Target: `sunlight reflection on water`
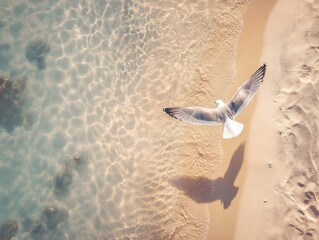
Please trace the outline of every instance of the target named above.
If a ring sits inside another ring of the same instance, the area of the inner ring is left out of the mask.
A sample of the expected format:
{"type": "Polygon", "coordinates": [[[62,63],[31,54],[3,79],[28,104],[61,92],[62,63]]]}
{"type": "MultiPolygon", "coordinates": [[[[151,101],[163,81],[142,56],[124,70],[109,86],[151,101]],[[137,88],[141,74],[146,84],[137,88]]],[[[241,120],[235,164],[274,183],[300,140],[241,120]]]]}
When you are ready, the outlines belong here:
{"type": "Polygon", "coordinates": [[[215,74],[210,73],[214,63],[208,61],[212,52],[218,55],[228,53],[230,57],[219,60],[225,68],[233,67],[234,54],[230,54],[234,48],[241,23],[236,15],[219,13],[235,11],[229,7],[202,1],[90,1],[4,1],[0,2],[0,14],[5,17],[0,22],[0,46],[7,44],[10,48],[0,48],[0,75],[8,75],[10,82],[22,77],[29,79],[21,97],[22,120],[9,131],[4,124],[0,126],[1,149],[0,170],[0,224],[12,218],[19,224],[18,239],[147,239],[176,239],[191,236],[195,239],[204,239],[207,232],[208,215],[206,206],[197,204],[169,183],[171,179],[184,175],[205,175],[209,177],[217,169],[221,159],[221,148],[216,142],[219,135],[216,129],[206,133],[201,130],[193,135],[195,129],[167,119],[161,110],[165,105],[203,102],[210,103],[212,93],[227,94],[228,85],[221,87],[213,81],[221,77],[232,77],[233,73],[225,73],[223,66],[215,74]],[[201,143],[200,138],[209,139],[209,143],[201,143]],[[227,38],[224,48],[218,43],[227,38]],[[234,24],[234,29],[229,29],[228,23],[234,24]],[[201,166],[203,161],[207,167],[205,171],[201,166]]]}

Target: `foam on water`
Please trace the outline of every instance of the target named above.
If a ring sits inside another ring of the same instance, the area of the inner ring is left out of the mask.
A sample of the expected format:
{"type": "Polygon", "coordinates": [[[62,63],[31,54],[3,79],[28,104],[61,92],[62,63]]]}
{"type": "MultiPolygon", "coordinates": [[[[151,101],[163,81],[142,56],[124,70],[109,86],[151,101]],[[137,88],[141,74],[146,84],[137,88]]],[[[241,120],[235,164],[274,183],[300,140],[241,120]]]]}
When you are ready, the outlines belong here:
{"type": "Polygon", "coordinates": [[[9,49],[0,47],[0,75],[8,75],[11,80],[24,76],[29,80],[22,96],[23,121],[10,132],[2,125],[0,131],[0,223],[13,218],[19,223],[18,239],[156,239],[202,239],[206,237],[208,218],[207,207],[190,200],[172,184],[172,180],[185,175],[210,177],[221,161],[220,130],[197,129],[168,119],[162,112],[162,107],[172,104],[183,104],[206,103],[208,107],[216,97],[226,97],[234,74],[234,50],[241,24],[236,9],[240,4],[220,4],[209,1],[117,1],[68,1],[2,0],[0,4],[0,45],[9,44],[9,49]],[[53,229],[48,228],[47,218],[43,216],[45,207],[52,205],[68,211],[68,218],[53,229]],[[50,51],[32,60],[26,58],[25,52],[29,43],[39,39],[49,43],[50,51]],[[37,61],[45,61],[45,66],[38,67],[37,61]],[[219,78],[225,79],[224,84],[220,84],[219,78]],[[42,229],[38,222],[44,222],[42,229]]]}

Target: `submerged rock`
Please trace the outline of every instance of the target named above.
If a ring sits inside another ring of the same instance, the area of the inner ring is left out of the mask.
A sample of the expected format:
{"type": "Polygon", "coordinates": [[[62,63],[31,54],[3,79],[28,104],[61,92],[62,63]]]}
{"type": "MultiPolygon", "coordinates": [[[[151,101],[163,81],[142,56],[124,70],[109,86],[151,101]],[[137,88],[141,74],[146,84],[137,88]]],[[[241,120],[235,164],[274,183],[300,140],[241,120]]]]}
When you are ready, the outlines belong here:
{"type": "Polygon", "coordinates": [[[48,42],[46,40],[42,39],[35,39],[28,43],[25,49],[25,55],[27,59],[31,62],[36,62],[37,66],[37,67],[39,70],[43,70],[46,68],[46,64],[45,59],[46,55],[50,52],[50,46],[48,42]]]}
{"type": "Polygon", "coordinates": [[[0,20],[0,30],[6,26],[4,25],[6,25],[4,21],[0,20]]]}
{"type": "Polygon", "coordinates": [[[8,82],[8,77],[4,76],[0,76],[0,94],[6,89],[8,82]]]}
{"type": "Polygon", "coordinates": [[[56,231],[57,226],[63,222],[68,219],[69,215],[68,210],[65,206],[58,204],[49,204],[42,209],[41,213],[37,217],[33,218],[28,217],[23,220],[22,225],[23,229],[22,231],[26,233],[27,239],[37,240],[41,240],[66,239],[60,231],[56,231]]]}
{"type": "Polygon", "coordinates": [[[43,237],[46,233],[47,232],[47,228],[45,224],[46,223],[44,223],[40,221],[36,221],[34,222],[33,222],[29,229],[29,233],[33,240],[34,239],[43,239],[43,237]]]}
{"type": "Polygon", "coordinates": [[[42,57],[37,57],[37,68],[40,70],[44,70],[46,67],[46,63],[44,57],[40,56],[42,57]]]}
{"type": "Polygon", "coordinates": [[[48,205],[50,206],[46,206],[43,211],[43,215],[44,221],[49,229],[53,229],[57,227],[56,226],[67,219],[68,219],[69,215],[68,210],[64,207],[60,206],[48,205]]]}
{"type": "Polygon", "coordinates": [[[71,160],[70,164],[72,168],[78,171],[82,169],[84,167],[85,163],[85,158],[82,156],[76,155],[72,157],[71,160]]]}
{"type": "Polygon", "coordinates": [[[1,226],[0,233],[0,239],[3,240],[9,240],[14,236],[17,234],[18,230],[18,223],[15,221],[10,220],[6,222],[1,226]]]}
{"type": "Polygon", "coordinates": [[[76,156],[73,157],[73,161],[77,163],[80,163],[81,159],[81,157],[76,155],[76,156]]]}
{"type": "Polygon", "coordinates": [[[23,115],[21,106],[22,104],[22,100],[20,94],[25,89],[27,82],[27,78],[23,78],[11,81],[5,76],[0,76],[0,110],[1,114],[0,115],[0,126],[4,127],[7,131],[11,131],[17,126],[23,124],[23,115]]]}
{"type": "Polygon", "coordinates": [[[55,178],[54,181],[55,194],[61,196],[61,195],[65,195],[68,193],[69,187],[72,182],[72,172],[70,168],[68,167],[64,167],[58,174],[55,178]]]}
{"type": "Polygon", "coordinates": [[[27,82],[27,78],[25,76],[24,78],[18,79],[14,81],[13,80],[12,86],[12,90],[17,94],[21,93],[26,87],[27,82]]]}
{"type": "Polygon", "coordinates": [[[0,52],[4,52],[9,50],[10,49],[10,45],[8,44],[0,44],[0,52]]]}

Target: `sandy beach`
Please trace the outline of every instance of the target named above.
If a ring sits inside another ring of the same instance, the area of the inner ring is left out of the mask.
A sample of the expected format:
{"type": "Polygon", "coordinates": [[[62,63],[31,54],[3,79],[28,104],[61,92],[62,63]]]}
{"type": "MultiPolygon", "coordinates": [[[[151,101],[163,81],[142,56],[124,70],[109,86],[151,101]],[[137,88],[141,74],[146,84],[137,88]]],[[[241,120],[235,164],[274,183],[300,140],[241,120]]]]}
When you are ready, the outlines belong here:
{"type": "Polygon", "coordinates": [[[269,16],[264,33],[261,57],[268,65],[268,71],[264,86],[258,95],[246,146],[247,169],[239,204],[234,239],[318,239],[318,193],[316,189],[318,185],[318,146],[317,137],[318,127],[316,122],[318,118],[316,105],[318,97],[316,87],[318,80],[315,68],[317,61],[317,48],[319,43],[315,36],[318,32],[315,19],[318,9],[318,3],[314,1],[292,1],[278,0],[269,16]]]}
{"type": "Polygon", "coordinates": [[[309,240],[319,239],[318,145],[319,123],[318,97],[319,79],[318,69],[319,37],[318,19],[319,3],[315,0],[289,0],[183,1],[155,0],[66,1],[2,0],[0,6],[0,75],[0,239],[43,240],[91,240],[128,239],[245,240],[256,239],[309,240]],[[267,66],[265,81],[255,98],[236,119],[246,125],[240,136],[229,140],[222,139],[222,126],[193,126],[173,119],[162,111],[163,107],[184,106],[196,106],[213,107],[216,99],[228,100],[240,85],[265,62],[267,66]]]}

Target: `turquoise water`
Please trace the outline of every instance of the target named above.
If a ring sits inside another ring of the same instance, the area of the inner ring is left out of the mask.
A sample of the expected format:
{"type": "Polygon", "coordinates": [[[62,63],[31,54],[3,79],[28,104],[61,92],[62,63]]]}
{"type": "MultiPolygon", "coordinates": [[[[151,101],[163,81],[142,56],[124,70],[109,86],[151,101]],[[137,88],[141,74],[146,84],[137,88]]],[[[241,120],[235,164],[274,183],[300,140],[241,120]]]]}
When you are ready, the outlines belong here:
{"type": "MultiPolygon", "coordinates": [[[[0,75],[8,77],[7,93],[10,98],[1,102],[0,137],[0,225],[9,220],[17,221],[19,228],[16,238],[21,239],[184,239],[205,239],[209,220],[207,206],[199,205],[188,199],[169,182],[175,176],[180,176],[188,163],[179,161],[179,156],[197,154],[198,143],[189,153],[180,152],[179,148],[185,141],[185,126],[165,117],[161,110],[165,106],[194,100],[208,99],[211,90],[204,90],[190,98],[199,75],[198,69],[205,69],[205,54],[215,41],[221,41],[217,29],[222,27],[224,22],[235,22],[239,20],[230,14],[219,13],[221,6],[207,1],[150,1],[137,0],[71,1],[1,0],[0,5],[0,75]],[[11,86],[20,86],[19,90],[11,86]]],[[[190,139],[185,142],[190,145],[198,139],[190,139]]],[[[207,78],[214,76],[204,71],[207,78]]]]}

